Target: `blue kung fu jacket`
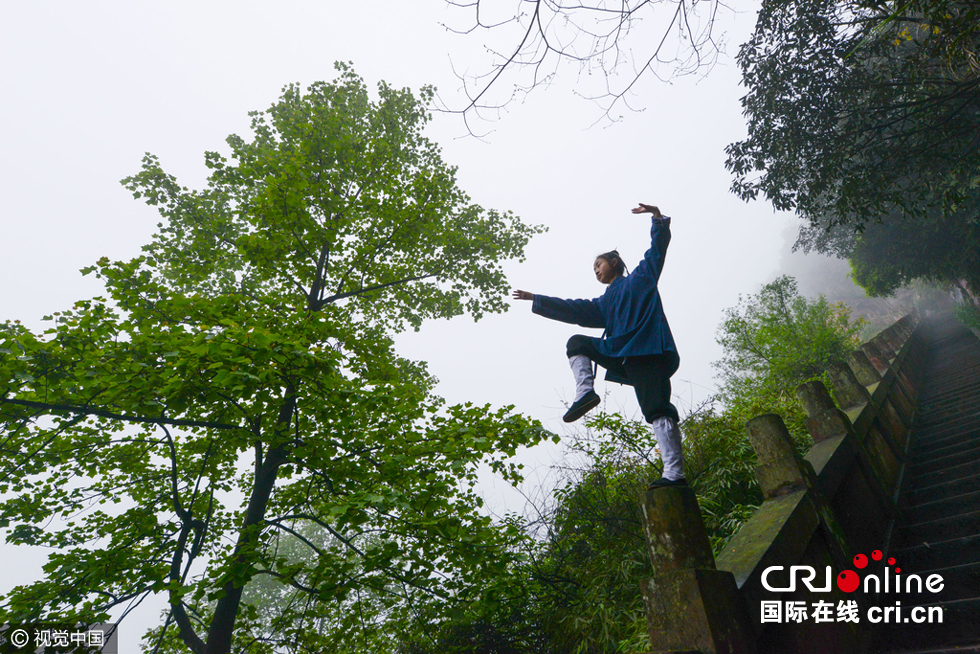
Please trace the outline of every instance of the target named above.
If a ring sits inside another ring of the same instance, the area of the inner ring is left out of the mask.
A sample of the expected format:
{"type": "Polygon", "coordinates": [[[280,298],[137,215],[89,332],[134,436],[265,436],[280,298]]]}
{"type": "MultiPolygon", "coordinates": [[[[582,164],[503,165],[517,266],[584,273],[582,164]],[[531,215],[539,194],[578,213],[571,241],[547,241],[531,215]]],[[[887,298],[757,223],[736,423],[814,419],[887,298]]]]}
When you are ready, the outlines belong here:
{"type": "MultiPolygon", "coordinates": [[[[657,285],[670,241],[670,217],[652,218],[650,248],[630,275],[619,277],[610,284],[603,295],[592,300],[580,299],[568,300],[535,294],[531,311],[547,318],[591,328],[605,328],[606,338],[593,338],[597,351],[608,357],[620,358],[671,353],[677,355],[676,346],[666,319],[657,285]]],[[[607,373],[606,380],[622,383],[630,383],[616,374],[607,373]]]]}

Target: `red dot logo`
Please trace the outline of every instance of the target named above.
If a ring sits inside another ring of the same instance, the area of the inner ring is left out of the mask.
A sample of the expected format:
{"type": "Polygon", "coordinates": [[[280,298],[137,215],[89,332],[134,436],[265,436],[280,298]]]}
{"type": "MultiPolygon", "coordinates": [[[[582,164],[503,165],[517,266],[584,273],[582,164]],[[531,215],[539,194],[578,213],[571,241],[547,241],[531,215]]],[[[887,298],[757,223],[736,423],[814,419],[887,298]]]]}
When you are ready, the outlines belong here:
{"type": "Polygon", "coordinates": [[[890,557],[888,560],[888,564],[891,565],[895,565],[896,561],[897,560],[893,557],[890,557]]]}
{"type": "Polygon", "coordinates": [[[849,570],[845,570],[838,575],[836,581],[839,589],[846,593],[854,592],[858,588],[860,581],[859,577],[856,572],[849,570]]]}
{"type": "Polygon", "coordinates": [[[897,567],[894,570],[895,573],[897,574],[901,573],[901,568],[897,567]]]}
{"type": "Polygon", "coordinates": [[[859,569],[862,569],[866,567],[868,563],[868,559],[866,555],[862,554],[858,554],[854,556],[853,562],[855,567],[859,569]]]}
{"type": "Polygon", "coordinates": [[[881,551],[879,550],[874,550],[872,553],[872,557],[874,561],[879,561],[882,559],[883,555],[881,551]]]}

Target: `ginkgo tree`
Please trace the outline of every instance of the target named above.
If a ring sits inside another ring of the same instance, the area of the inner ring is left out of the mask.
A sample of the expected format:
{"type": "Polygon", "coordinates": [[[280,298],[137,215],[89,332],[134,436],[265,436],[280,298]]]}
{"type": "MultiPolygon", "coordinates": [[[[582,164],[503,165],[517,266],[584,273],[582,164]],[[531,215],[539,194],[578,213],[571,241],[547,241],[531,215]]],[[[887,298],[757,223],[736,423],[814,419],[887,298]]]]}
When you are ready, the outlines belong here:
{"type": "Polygon", "coordinates": [[[463,600],[477,578],[491,577],[507,564],[508,541],[517,534],[490,522],[473,487],[478,466],[488,464],[512,480],[520,475],[507,456],[548,436],[539,425],[504,408],[444,405],[424,364],[397,356],[391,335],[429,319],[501,311],[508,287],[500,264],[518,258],[537,227],[471,202],[433,142],[423,135],[431,89],[417,94],[381,83],[374,94],[348,66],[340,65],[337,79],[303,88],[292,84],[268,110],[252,113],[251,138],[229,136],[227,153],[206,152],[207,184],[201,191],[182,187],[151,154],[124,186],[158,210],[162,218],[152,242],[132,261],[101,260],[84,271],[103,280],[106,293],[49,317],[51,328],[37,334],[15,321],[0,324],[0,525],[8,543],[51,547],[43,578],[0,597],[0,624],[33,620],[100,621],[124,612],[150,594],[165,595],[169,607],[153,641],[199,654],[260,649],[316,636],[302,631],[304,609],[343,604],[363,590],[376,605],[401,606],[416,596],[463,600]],[[240,643],[243,626],[258,612],[242,589],[258,577],[280,583],[303,596],[279,622],[280,632],[240,643]],[[285,539],[306,549],[302,557],[279,552],[285,539]]]}

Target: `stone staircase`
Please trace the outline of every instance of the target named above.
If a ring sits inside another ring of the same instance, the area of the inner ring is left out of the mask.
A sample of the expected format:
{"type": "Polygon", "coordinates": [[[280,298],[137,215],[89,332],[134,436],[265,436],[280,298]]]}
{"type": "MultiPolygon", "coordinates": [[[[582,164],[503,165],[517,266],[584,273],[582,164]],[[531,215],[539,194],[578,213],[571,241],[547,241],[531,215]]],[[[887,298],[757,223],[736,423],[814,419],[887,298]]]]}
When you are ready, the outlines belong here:
{"type": "Polygon", "coordinates": [[[929,321],[927,365],[899,505],[901,512],[891,539],[889,554],[905,574],[916,574],[925,579],[931,574],[942,575],[945,587],[938,593],[889,596],[885,606],[901,600],[904,615],[901,624],[879,625],[869,651],[879,654],[969,652],[980,654],[980,339],[953,319],[929,321]],[[944,614],[942,624],[916,624],[908,620],[908,611],[914,606],[939,606],[944,614]]]}

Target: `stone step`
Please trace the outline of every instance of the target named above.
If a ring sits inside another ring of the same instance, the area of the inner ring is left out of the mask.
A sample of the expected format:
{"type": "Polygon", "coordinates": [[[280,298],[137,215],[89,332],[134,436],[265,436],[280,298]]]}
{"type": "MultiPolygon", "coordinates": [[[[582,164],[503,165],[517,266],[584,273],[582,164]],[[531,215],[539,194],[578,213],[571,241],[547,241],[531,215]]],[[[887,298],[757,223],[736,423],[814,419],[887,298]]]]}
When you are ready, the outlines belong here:
{"type": "Polygon", "coordinates": [[[967,451],[975,447],[980,447],[980,429],[957,434],[938,442],[929,443],[930,447],[914,448],[910,453],[908,459],[917,465],[956,453],[967,451]]]}
{"type": "Polygon", "coordinates": [[[903,548],[894,551],[892,555],[896,560],[898,566],[911,572],[915,572],[956,566],[980,561],[980,534],[938,541],[926,541],[913,544],[909,543],[903,548]]]}
{"type": "Polygon", "coordinates": [[[937,407],[943,409],[960,404],[973,402],[977,399],[975,395],[958,392],[965,388],[976,388],[980,383],[975,376],[975,370],[978,364],[972,360],[965,365],[963,370],[932,371],[925,376],[920,397],[920,406],[931,408],[937,407]]]}
{"type": "Polygon", "coordinates": [[[969,414],[980,408],[980,397],[977,396],[980,389],[980,381],[974,381],[969,383],[964,383],[951,390],[943,397],[932,396],[920,398],[918,404],[922,426],[928,428],[934,427],[941,424],[943,416],[950,415],[969,414]]]}
{"type": "Polygon", "coordinates": [[[975,476],[980,474],[980,459],[971,460],[939,470],[923,473],[910,477],[909,482],[908,491],[912,491],[926,488],[946,482],[953,481],[975,476]]]}
{"type": "Polygon", "coordinates": [[[908,469],[909,478],[916,478],[921,474],[945,470],[963,464],[980,461],[980,439],[973,440],[959,444],[956,451],[950,451],[944,454],[920,459],[909,458],[911,464],[908,469]]]}
{"type": "MultiPolygon", "coordinates": [[[[920,401],[917,407],[916,421],[915,428],[927,438],[935,438],[936,434],[948,431],[952,422],[962,421],[969,425],[971,419],[976,420],[979,410],[975,405],[978,398],[973,398],[969,406],[953,407],[929,407],[920,401]]],[[[971,392],[965,389],[959,389],[961,393],[971,392]]],[[[980,393],[980,389],[973,389],[972,393],[980,393]]]]}
{"type": "Polygon", "coordinates": [[[946,497],[965,494],[980,490],[980,476],[967,474],[953,479],[944,479],[933,477],[933,484],[924,483],[924,480],[910,480],[906,491],[903,497],[903,506],[914,506],[927,502],[935,501],[946,497]]]}
{"type": "Polygon", "coordinates": [[[901,525],[899,529],[899,542],[903,544],[915,544],[923,542],[947,540],[955,538],[980,534],[980,509],[953,516],[913,524],[901,525]]]}
{"type": "Polygon", "coordinates": [[[980,356],[977,355],[976,346],[966,342],[961,346],[947,347],[933,362],[926,372],[926,376],[935,382],[927,388],[929,396],[941,395],[943,388],[953,383],[961,383],[968,384],[975,380],[969,375],[980,363],[980,356]]]}
{"type": "Polygon", "coordinates": [[[942,426],[943,420],[949,417],[966,416],[974,414],[977,409],[977,394],[980,390],[980,381],[968,386],[960,386],[951,390],[946,398],[934,397],[926,399],[920,398],[917,404],[919,421],[920,426],[926,430],[931,430],[942,426]]]}
{"type": "MultiPolygon", "coordinates": [[[[965,388],[976,388],[977,384],[975,373],[980,361],[968,353],[960,352],[964,359],[957,367],[939,368],[927,372],[925,378],[929,383],[925,386],[926,390],[922,395],[930,407],[944,403],[953,404],[962,400],[962,396],[959,396],[958,391],[965,388]]],[[[954,352],[951,356],[957,356],[954,352]]]]}
{"type": "Polygon", "coordinates": [[[980,414],[967,414],[959,416],[951,416],[944,424],[931,427],[924,427],[918,423],[913,428],[914,446],[909,453],[917,455],[942,446],[947,439],[954,439],[961,434],[976,433],[980,430],[980,414]]]}
{"type": "Polygon", "coordinates": [[[938,468],[931,466],[937,459],[945,459],[948,467],[956,465],[955,461],[946,457],[963,454],[975,453],[980,446],[980,429],[967,432],[962,432],[946,438],[941,442],[936,443],[934,447],[910,453],[906,458],[908,464],[906,476],[917,476],[921,473],[931,472],[938,468]]]}
{"type": "Polygon", "coordinates": [[[924,378],[930,382],[924,387],[923,396],[931,399],[948,400],[951,396],[950,388],[960,386],[970,386],[976,383],[975,371],[980,364],[980,359],[977,355],[976,346],[960,348],[950,348],[938,356],[958,359],[953,363],[941,360],[926,370],[924,378]]]}
{"type": "Polygon", "coordinates": [[[968,493],[943,497],[940,499],[902,508],[902,522],[908,524],[914,524],[931,520],[959,515],[977,510],[980,506],[980,490],[968,493]]]}

